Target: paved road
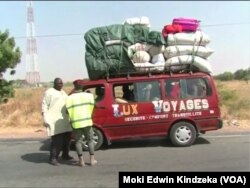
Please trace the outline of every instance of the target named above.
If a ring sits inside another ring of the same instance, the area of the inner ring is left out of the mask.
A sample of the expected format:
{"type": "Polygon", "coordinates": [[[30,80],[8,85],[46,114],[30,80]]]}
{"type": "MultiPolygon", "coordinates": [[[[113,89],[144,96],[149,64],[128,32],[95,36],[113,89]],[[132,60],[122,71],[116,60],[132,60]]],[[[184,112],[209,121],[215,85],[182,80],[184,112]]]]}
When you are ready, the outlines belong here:
{"type": "MultiPolygon", "coordinates": [[[[141,140],[115,143],[107,148],[97,151],[96,156],[98,160],[98,165],[93,167],[87,166],[82,168],[74,165],[70,162],[64,163],[57,167],[51,165],[47,163],[48,157],[48,140],[33,140],[29,139],[15,140],[0,140],[0,148],[1,152],[0,159],[0,187],[118,187],[118,172],[121,171],[250,171],[250,133],[242,134],[239,133],[231,135],[226,134],[220,135],[209,134],[198,139],[194,146],[182,148],[172,147],[170,143],[163,139],[159,139],[141,140]]],[[[76,157],[75,151],[71,151],[71,154],[76,157]]],[[[88,160],[86,152],[85,156],[88,160]]]]}

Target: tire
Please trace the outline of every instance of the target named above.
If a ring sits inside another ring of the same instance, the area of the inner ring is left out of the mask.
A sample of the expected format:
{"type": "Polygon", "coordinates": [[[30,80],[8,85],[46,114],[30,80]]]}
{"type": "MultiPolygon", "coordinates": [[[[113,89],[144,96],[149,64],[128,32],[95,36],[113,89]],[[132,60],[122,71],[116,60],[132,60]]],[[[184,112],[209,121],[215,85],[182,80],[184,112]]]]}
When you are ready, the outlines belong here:
{"type": "MultiPolygon", "coordinates": [[[[97,150],[103,145],[103,141],[104,141],[102,132],[99,130],[95,128],[93,128],[94,134],[94,145],[95,145],[94,149],[97,150]]],[[[88,151],[88,146],[87,142],[85,138],[83,138],[83,142],[82,145],[83,151],[88,151]]]]}
{"type": "Polygon", "coordinates": [[[191,124],[187,122],[177,122],[179,123],[174,124],[172,128],[171,127],[170,135],[170,139],[171,143],[175,146],[182,147],[184,147],[192,145],[195,141],[197,137],[197,132],[194,126],[191,124]]]}

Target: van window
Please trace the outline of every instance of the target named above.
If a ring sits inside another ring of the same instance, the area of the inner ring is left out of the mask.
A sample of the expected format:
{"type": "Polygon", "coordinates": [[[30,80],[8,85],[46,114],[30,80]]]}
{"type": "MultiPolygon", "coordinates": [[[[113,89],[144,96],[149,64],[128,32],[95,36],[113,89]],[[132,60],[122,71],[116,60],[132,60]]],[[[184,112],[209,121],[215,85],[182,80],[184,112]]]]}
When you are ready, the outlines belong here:
{"type": "Polygon", "coordinates": [[[119,84],[114,85],[113,89],[115,101],[119,103],[139,102],[143,102],[155,100],[159,100],[163,97],[161,97],[160,83],[157,81],[151,81],[149,82],[138,82],[122,84],[117,85],[119,84]]]}
{"type": "Polygon", "coordinates": [[[206,89],[206,85],[203,79],[199,78],[197,79],[186,79],[187,94],[187,98],[188,96],[193,97],[205,97],[207,94],[206,89]]]}
{"type": "Polygon", "coordinates": [[[160,82],[156,81],[151,81],[149,82],[138,82],[134,83],[135,93],[135,98],[137,102],[143,102],[148,101],[159,100],[163,97],[161,97],[160,82]]]}
{"type": "Polygon", "coordinates": [[[205,78],[189,78],[187,79],[173,79],[165,80],[165,85],[166,97],[169,98],[197,98],[204,97],[210,95],[211,95],[211,88],[207,79],[205,78]]]}
{"type": "Polygon", "coordinates": [[[118,84],[114,85],[113,90],[115,101],[119,103],[122,103],[135,102],[134,93],[134,87],[133,83],[126,83],[124,84],[118,84]]]}
{"type": "Polygon", "coordinates": [[[165,83],[165,89],[166,97],[169,98],[179,98],[180,96],[180,84],[179,80],[175,79],[169,79],[171,80],[166,80],[165,83]]]}

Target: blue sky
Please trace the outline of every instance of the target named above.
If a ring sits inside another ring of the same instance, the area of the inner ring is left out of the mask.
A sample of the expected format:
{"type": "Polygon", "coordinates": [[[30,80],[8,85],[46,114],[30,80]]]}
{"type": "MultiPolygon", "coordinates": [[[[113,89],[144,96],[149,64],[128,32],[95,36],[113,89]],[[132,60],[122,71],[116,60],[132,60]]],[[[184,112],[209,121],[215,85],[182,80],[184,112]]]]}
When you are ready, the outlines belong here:
{"type": "MultiPolygon", "coordinates": [[[[56,77],[60,77],[65,81],[71,81],[75,79],[88,77],[85,65],[84,57],[85,49],[84,33],[91,28],[123,23],[128,18],[145,16],[149,18],[151,26],[151,31],[161,31],[164,26],[172,23],[172,19],[176,17],[185,17],[196,18],[201,21],[201,29],[210,37],[211,41],[208,46],[215,51],[208,59],[212,66],[214,75],[228,71],[233,72],[241,68],[245,69],[250,67],[250,2],[244,1],[158,1],[34,1],[33,4],[35,24],[35,31],[37,36],[52,35],[65,35],[67,36],[39,37],[36,38],[41,81],[51,81],[56,77]],[[78,34],[76,35],[68,35],[69,34],[78,34]]],[[[0,28],[1,32],[8,28],[11,36],[16,37],[16,45],[19,46],[23,54],[21,63],[16,68],[17,73],[12,77],[5,73],[5,78],[10,79],[25,79],[26,30],[27,14],[27,1],[0,1],[0,9],[1,15],[0,28]]]]}

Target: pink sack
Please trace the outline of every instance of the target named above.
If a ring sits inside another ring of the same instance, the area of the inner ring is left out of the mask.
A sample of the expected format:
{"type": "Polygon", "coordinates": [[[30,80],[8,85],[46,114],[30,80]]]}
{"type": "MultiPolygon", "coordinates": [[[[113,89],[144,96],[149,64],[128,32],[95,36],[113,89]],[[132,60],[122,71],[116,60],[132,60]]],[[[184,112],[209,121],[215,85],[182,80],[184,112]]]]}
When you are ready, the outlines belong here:
{"type": "Polygon", "coordinates": [[[197,31],[198,27],[199,27],[199,23],[200,21],[196,19],[186,18],[174,18],[172,24],[180,25],[182,26],[182,30],[184,31],[188,31],[193,32],[197,31]]]}

